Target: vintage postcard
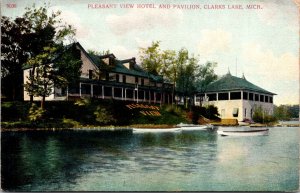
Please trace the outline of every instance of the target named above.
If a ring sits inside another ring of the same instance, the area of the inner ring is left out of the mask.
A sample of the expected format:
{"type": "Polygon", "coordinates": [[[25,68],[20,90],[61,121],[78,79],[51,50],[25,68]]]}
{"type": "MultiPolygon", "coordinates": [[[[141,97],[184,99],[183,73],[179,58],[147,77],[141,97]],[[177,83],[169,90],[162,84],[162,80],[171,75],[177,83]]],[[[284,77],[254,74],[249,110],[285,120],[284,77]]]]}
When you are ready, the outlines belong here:
{"type": "Polygon", "coordinates": [[[1,190],[9,192],[88,191],[274,191],[299,192],[299,0],[98,0],[1,0],[1,190]]]}

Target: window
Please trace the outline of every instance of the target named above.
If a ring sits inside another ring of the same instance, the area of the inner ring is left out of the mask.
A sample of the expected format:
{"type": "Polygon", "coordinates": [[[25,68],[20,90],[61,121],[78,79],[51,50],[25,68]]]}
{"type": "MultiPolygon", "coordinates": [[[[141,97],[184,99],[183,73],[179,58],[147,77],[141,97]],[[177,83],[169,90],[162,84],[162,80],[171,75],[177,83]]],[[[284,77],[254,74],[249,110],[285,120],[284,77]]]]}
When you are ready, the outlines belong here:
{"type": "Polygon", "coordinates": [[[233,111],[233,117],[238,117],[239,108],[238,110],[238,108],[234,108],[233,111]]]}
{"type": "Polygon", "coordinates": [[[142,87],[144,84],[144,79],[142,77],[141,82],[142,87]]]}
{"type": "Polygon", "coordinates": [[[210,102],[211,101],[216,101],[216,93],[212,94],[207,94],[207,96],[210,102]]]}
{"type": "Polygon", "coordinates": [[[264,95],[260,95],[260,102],[264,102],[264,95]]]}
{"type": "Polygon", "coordinates": [[[244,112],[244,116],[246,119],[247,115],[247,109],[245,107],[244,112]]]}
{"type": "Polygon", "coordinates": [[[89,70],[88,73],[89,71],[89,79],[92,79],[93,77],[93,70],[89,70]]]}
{"type": "Polygon", "coordinates": [[[270,100],[268,101],[271,103],[273,103],[273,97],[269,97],[270,100]]]}
{"type": "Polygon", "coordinates": [[[135,83],[138,83],[138,77],[135,77],[135,83]]]}
{"type": "Polygon", "coordinates": [[[119,82],[119,78],[120,78],[118,73],[117,75],[116,73],[116,82],[119,82]]]}
{"type": "Polygon", "coordinates": [[[253,93],[249,93],[249,100],[253,101],[254,100],[253,97],[253,93]]]}
{"type": "Polygon", "coordinates": [[[267,96],[265,96],[265,102],[269,102],[269,97],[267,96]]]}
{"type": "Polygon", "coordinates": [[[243,92],[243,98],[244,100],[248,100],[248,92],[243,92]]]}
{"type": "Polygon", "coordinates": [[[229,98],[229,93],[218,93],[218,100],[228,100],[229,98]]]}
{"type": "Polygon", "coordinates": [[[106,73],[106,81],[109,81],[109,73],[106,73]]]}
{"type": "Polygon", "coordinates": [[[255,101],[259,101],[259,95],[257,94],[255,94],[255,101]]]}
{"type": "Polygon", "coordinates": [[[231,92],[230,95],[230,100],[237,100],[241,99],[241,92],[231,92]]]}
{"type": "Polygon", "coordinates": [[[123,75],[123,83],[126,83],[126,75],[123,75]]]}

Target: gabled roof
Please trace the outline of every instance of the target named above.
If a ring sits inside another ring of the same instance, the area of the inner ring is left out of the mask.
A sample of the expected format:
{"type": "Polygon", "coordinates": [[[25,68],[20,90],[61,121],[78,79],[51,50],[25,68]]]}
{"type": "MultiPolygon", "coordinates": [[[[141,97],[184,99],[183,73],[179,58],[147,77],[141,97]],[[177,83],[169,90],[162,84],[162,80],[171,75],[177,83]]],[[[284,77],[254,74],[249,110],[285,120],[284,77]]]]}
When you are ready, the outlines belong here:
{"type": "Polygon", "coordinates": [[[100,69],[103,64],[103,63],[102,59],[107,58],[112,58],[115,60],[113,68],[109,71],[112,72],[119,73],[136,76],[147,78],[149,78],[157,82],[161,82],[163,80],[161,76],[152,74],[147,72],[140,67],[140,66],[135,63],[135,58],[133,58],[122,60],[118,60],[112,53],[104,55],[96,55],[87,53],[82,46],[78,43],[75,44],[79,46],[79,47],[87,56],[91,61],[94,64],[100,69]],[[134,63],[131,69],[126,68],[124,65],[124,63],[132,62],[133,61],[134,63]]]}
{"type": "Polygon", "coordinates": [[[206,92],[216,92],[227,91],[242,90],[255,92],[273,95],[277,95],[276,94],[268,91],[258,86],[257,86],[246,80],[244,76],[241,78],[233,76],[229,73],[226,74],[226,75],[215,81],[211,83],[207,86],[206,92]]]}
{"type": "MultiPolygon", "coordinates": [[[[162,82],[163,78],[161,76],[152,74],[147,72],[140,67],[140,66],[135,63],[135,58],[133,58],[122,60],[118,60],[115,56],[114,54],[110,53],[111,54],[99,55],[90,54],[81,46],[82,45],[78,42],[64,46],[64,51],[68,50],[70,48],[74,45],[78,46],[78,47],[93,64],[100,69],[103,65],[107,65],[102,61],[102,59],[107,58],[112,58],[115,60],[114,65],[112,69],[110,69],[110,72],[120,73],[135,76],[143,77],[152,79],[154,81],[158,82],[162,82]],[[128,63],[129,62],[133,62],[131,66],[132,68],[129,69],[124,66],[124,63],[128,63]]],[[[23,70],[30,68],[31,68],[31,66],[26,64],[25,66],[24,64],[23,70]]],[[[59,55],[50,60],[52,61],[52,62],[59,57],[59,55]]]]}

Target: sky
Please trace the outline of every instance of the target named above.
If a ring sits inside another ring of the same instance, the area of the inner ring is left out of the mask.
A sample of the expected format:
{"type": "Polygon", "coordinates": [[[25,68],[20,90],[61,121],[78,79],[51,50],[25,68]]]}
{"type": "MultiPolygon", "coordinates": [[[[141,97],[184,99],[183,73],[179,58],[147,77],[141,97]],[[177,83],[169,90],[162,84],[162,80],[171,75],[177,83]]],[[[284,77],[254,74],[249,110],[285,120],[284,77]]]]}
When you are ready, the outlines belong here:
{"type": "Polygon", "coordinates": [[[247,80],[269,91],[277,94],[274,98],[275,105],[286,104],[299,104],[299,13],[296,4],[291,0],[164,0],[64,0],[2,0],[1,11],[3,15],[11,17],[22,16],[25,7],[30,7],[35,3],[37,7],[50,2],[49,12],[60,10],[62,11],[61,17],[66,23],[71,24],[77,29],[76,39],[86,50],[90,49],[98,51],[110,50],[119,59],[124,59],[136,57],[139,62],[139,48],[150,46],[153,41],[161,41],[161,49],[179,50],[184,47],[192,54],[200,58],[200,65],[212,60],[217,63],[216,72],[220,77],[229,71],[232,75],[240,77],[244,74],[247,80]],[[134,8],[123,8],[124,4],[131,4],[134,8]],[[246,6],[254,7],[259,9],[251,9],[246,6]],[[231,9],[240,7],[244,9],[231,9]]]}

